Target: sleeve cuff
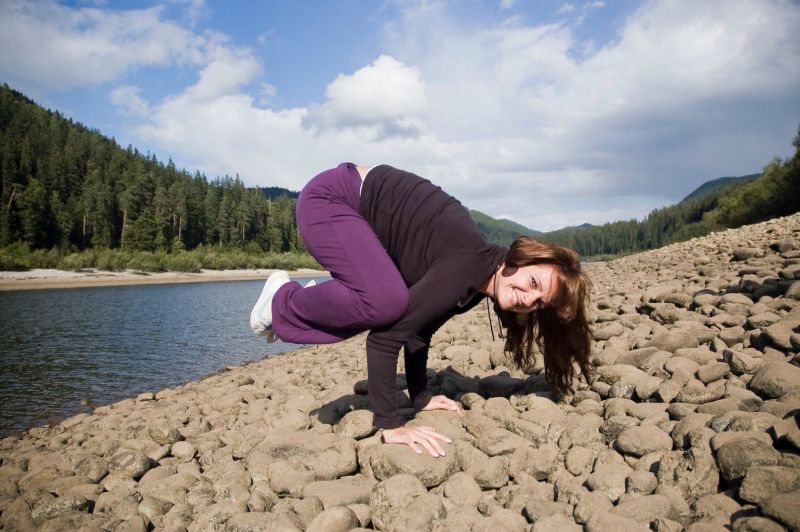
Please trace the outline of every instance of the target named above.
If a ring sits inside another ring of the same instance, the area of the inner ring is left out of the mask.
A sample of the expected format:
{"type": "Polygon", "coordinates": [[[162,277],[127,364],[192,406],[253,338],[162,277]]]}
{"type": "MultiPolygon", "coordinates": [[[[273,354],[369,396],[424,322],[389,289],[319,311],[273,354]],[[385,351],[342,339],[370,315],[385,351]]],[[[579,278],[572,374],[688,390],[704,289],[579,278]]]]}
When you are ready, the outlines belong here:
{"type": "Polygon", "coordinates": [[[422,410],[429,403],[432,398],[432,394],[427,390],[418,394],[416,398],[414,399],[413,404],[414,408],[418,411],[422,410]]]}
{"type": "Polygon", "coordinates": [[[404,419],[398,416],[394,417],[380,417],[376,414],[374,414],[373,419],[373,426],[379,429],[392,429],[397,428],[404,425],[405,421],[404,419]]]}

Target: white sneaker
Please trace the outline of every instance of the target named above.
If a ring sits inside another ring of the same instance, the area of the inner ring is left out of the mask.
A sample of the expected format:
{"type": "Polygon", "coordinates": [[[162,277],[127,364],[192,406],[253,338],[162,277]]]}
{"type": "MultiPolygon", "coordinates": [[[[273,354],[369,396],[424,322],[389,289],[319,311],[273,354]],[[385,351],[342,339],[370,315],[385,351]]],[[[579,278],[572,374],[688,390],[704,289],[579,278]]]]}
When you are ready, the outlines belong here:
{"type": "Polygon", "coordinates": [[[290,280],[287,271],[278,270],[270,275],[263,288],[259,298],[253,308],[250,315],[250,326],[254,333],[261,336],[266,336],[271,332],[272,318],[272,311],[271,307],[272,301],[278,289],[290,280]]]}

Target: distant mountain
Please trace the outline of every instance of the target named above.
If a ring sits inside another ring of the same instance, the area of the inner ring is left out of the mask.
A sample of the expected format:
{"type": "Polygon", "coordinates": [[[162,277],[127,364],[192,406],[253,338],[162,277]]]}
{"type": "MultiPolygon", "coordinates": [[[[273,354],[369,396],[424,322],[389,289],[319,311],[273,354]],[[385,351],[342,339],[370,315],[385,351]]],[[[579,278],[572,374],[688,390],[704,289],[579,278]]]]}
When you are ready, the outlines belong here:
{"type": "Polygon", "coordinates": [[[752,174],[738,177],[722,177],[710,180],[705,182],[680,201],[682,202],[700,197],[711,193],[720,191],[725,188],[735,185],[742,184],[752,181],[759,177],[760,174],[752,174]]]}
{"type": "Polygon", "coordinates": [[[595,225],[588,223],[584,223],[576,226],[570,226],[559,229],[560,230],[581,230],[590,229],[596,227],[595,225]]]}
{"type": "Polygon", "coordinates": [[[475,210],[469,209],[469,213],[487,239],[501,245],[508,245],[520,235],[526,235],[533,236],[541,233],[507,219],[495,219],[484,213],[475,210]]]}

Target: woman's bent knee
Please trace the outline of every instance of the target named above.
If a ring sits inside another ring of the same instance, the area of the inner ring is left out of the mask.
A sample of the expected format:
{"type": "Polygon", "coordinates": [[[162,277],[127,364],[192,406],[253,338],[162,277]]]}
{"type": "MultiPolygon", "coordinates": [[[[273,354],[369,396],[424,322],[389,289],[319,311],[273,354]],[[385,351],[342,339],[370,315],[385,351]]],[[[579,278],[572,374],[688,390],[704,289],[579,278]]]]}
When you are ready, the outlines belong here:
{"type": "Polygon", "coordinates": [[[368,315],[369,326],[372,327],[387,325],[396,321],[402,317],[406,311],[409,303],[409,290],[404,286],[388,290],[375,291],[370,297],[372,300],[366,303],[369,310],[368,315]]]}

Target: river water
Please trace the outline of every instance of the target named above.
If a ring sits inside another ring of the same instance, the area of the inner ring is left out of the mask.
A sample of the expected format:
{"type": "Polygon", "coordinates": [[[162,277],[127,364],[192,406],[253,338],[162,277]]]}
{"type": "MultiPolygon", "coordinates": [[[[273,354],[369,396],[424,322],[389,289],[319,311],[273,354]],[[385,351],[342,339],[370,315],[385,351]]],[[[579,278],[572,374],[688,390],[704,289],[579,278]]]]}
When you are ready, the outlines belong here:
{"type": "Polygon", "coordinates": [[[269,355],[297,349],[297,345],[280,342],[269,344],[249,330],[249,313],[263,286],[263,281],[235,281],[0,292],[0,437],[145,392],[153,392],[194,380],[229,366],[259,360],[269,355]]]}

